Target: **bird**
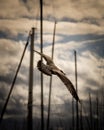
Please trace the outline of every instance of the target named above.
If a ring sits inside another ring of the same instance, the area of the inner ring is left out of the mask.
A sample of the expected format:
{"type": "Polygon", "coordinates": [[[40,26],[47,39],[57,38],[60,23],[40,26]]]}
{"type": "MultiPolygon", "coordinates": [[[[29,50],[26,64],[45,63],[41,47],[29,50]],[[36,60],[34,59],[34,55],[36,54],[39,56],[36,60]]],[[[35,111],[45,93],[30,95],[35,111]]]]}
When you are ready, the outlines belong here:
{"type": "Polygon", "coordinates": [[[73,97],[73,99],[74,97],[76,101],[80,103],[80,100],[76,91],[73,84],[72,83],[67,77],[65,73],[55,65],[54,60],[53,62],[52,58],[47,55],[42,53],[35,50],[33,51],[37,53],[40,55],[45,59],[46,63],[45,65],[42,60],[39,60],[37,64],[37,66],[38,70],[49,76],[52,76],[52,74],[55,75],[57,75],[67,88],[73,97]]]}

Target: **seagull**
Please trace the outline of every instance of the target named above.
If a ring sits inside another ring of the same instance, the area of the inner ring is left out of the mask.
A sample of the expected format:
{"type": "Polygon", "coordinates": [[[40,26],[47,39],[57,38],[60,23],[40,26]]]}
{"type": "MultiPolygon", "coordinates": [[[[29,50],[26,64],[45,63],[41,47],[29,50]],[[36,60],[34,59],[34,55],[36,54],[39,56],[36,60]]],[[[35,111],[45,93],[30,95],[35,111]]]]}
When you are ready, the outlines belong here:
{"type": "Polygon", "coordinates": [[[74,86],[71,81],[67,78],[65,73],[60,69],[56,66],[51,57],[49,57],[49,56],[39,52],[35,50],[34,49],[35,52],[42,56],[45,60],[47,64],[45,64],[41,61],[43,60],[39,60],[37,64],[37,66],[38,70],[49,76],[52,76],[52,74],[55,75],[57,75],[61,80],[70,92],[75,99],[76,101],[80,103],[80,100],[74,87],[74,86]]]}

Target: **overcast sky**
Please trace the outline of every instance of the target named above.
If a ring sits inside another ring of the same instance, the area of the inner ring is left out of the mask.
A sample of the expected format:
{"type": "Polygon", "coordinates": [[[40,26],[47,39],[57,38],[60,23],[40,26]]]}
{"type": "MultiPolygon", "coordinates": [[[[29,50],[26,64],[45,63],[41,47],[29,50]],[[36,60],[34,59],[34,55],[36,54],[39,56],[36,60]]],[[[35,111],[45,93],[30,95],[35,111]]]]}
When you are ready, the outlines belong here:
{"type": "MultiPolygon", "coordinates": [[[[57,21],[56,28],[55,47],[54,60],[57,66],[59,66],[66,74],[71,81],[75,84],[75,80],[74,73],[75,72],[74,65],[74,50],[78,51],[77,52],[78,76],[78,92],[80,99],[87,101],[89,92],[95,98],[97,93],[100,94],[104,86],[104,24],[104,0],[53,0],[51,1],[47,0],[43,0],[44,9],[43,14],[43,48],[43,52],[51,56],[51,48],[53,36],[52,37],[54,24],[55,19],[57,21]]],[[[32,27],[37,27],[35,45],[36,50],[40,50],[40,34],[39,11],[39,0],[0,0],[0,105],[0,111],[1,111],[6,98],[10,88],[13,78],[24,48],[28,34],[32,27]]],[[[29,54],[29,49],[27,49],[20,71],[18,75],[16,83],[8,105],[8,112],[4,117],[13,116],[18,112],[18,116],[26,116],[27,106],[28,88],[29,54]],[[19,111],[17,107],[20,107],[19,111]]],[[[65,115],[69,110],[68,104],[70,104],[72,99],[71,95],[63,84],[58,78],[59,77],[54,76],[53,78],[52,101],[52,105],[56,104],[58,108],[57,110],[60,114],[62,111],[65,115]]],[[[40,73],[37,69],[36,64],[40,57],[35,53],[34,62],[34,97],[33,101],[34,105],[33,109],[34,111],[34,115],[39,116],[40,114],[40,83],[39,79],[40,73]]],[[[49,86],[49,77],[44,76],[44,93],[45,115],[47,112],[47,106],[49,86]]],[[[57,108],[53,107],[52,111],[55,112],[57,108]]]]}

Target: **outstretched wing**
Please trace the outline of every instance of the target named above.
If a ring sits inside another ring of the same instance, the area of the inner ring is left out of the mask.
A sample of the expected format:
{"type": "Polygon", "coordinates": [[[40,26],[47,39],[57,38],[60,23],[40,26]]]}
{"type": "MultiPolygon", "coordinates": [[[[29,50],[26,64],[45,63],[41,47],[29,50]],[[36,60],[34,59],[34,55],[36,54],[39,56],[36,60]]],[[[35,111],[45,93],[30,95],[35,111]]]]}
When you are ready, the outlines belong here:
{"type": "Polygon", "coordinates": [[[35,50],[34,51],[43,57],[46,61],[48,65],[53,64],[54,64],[52,58],[47,55],[46,55],[35,50]]]}
{"type": "Polygon", "coordinates": [[[64,74],[58,71],[56,73],[57,75],[65,85],[75,99],[80,102],[79,98],[73,84],[71,82],[64,74]]]}

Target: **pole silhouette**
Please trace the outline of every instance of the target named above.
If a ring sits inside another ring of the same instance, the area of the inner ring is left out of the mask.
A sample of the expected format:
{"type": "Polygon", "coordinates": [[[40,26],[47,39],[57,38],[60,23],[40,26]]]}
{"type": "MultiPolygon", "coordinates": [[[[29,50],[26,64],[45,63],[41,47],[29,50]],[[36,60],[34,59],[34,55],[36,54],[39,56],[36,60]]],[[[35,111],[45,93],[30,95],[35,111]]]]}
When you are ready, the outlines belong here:
{"type": "Polygon", "coordinates": [[[32,117],[33,113],[32,111],[33,101],[33,69],[34,55],[34,51],[33,53],[34,47],[34,30],[36,29],[32,28],[31,40],[30,49],[30,62],[29,77],[29,85],[28,100],[28,106],[27,107],[28,109],[27,122],[28,120],[27,125],[27,129],[29,130],[33,130],[33,115],[32,117]]]}
{"type": "MultiPolygon", "coordinates": [[[[49,90],[49,94],[48,107],[48,111],[47,124],[47,130],[49,130],[50,126],[50,112],[51,104],[51,100],[52,86],[52,77],[51,75],[50,80],[49,90]]],[[[56,20],[54,26],[53,38],[52,51],[52,61],[53,59],[54,49],[55,39],[56,25],[56,20]]]]}
{"type": "MultiPolygon", "coordinates": [[[[75,61],[75,81],[76,91],[78,95],[78,90],[77,77],[77,56],[76,51],[74,51],[75,61]]],[[[76,130],[79,130],[79,113],[78,102],[76,100],[76,130]]]]}
{"type": "MultiPolygon", "coordinates": [[[[41,53],[43,53],[43,0],[40,0],[40,45],[41,53]]],[[[43,74],[41,71],[41,130],[44,130],[44,105],[43,92],[44,94],[43,85],[43,74]]],[[[42,55],[41,57],[41,62],[42,60],[42,55]]]]}
{"type": "Polygon", "coordinates": [[[17,78],[17,76],[21,66],[23,58],[24,58],[25,52],[29,42],[30,32],[29,35],[27,39],[27,42],[23,51],[20,61],[15,74],[11,87],[8,95],[5,103],[2,110],[0,118],[0,123],[1,123],[6,109],[11,95],[13,89],[17,78]]]}

